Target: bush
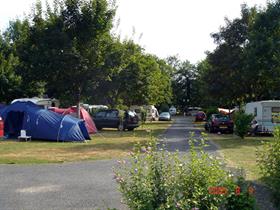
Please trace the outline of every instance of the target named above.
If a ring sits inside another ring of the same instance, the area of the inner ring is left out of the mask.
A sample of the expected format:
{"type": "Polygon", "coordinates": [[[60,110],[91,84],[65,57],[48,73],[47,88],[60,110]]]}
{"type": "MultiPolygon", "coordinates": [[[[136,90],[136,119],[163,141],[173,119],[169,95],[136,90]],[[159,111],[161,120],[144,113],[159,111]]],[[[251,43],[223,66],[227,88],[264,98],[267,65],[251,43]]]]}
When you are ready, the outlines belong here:
{"type": "Polygon", "coordinates": [[[274,141],[265,144],[262,150],[259,150],[257,154],[258,158],[258,165],[261,171],[262,176],[264,177],[264,181],[270,188],[272,192],[273,200],[274,203],[277,208],[280,209],[280,127],[276,127],[274,130],[274,141]]]}
{"type": "Polygon", "coordinates": [[[241,111],[239,111],[234,114],[234,119],[235,131],[236,135],[240,136],[243,139],[246,134],[247,134],[250,129],[250,124],[253,119],[253,115],[249,115],[241,111]]]}
{"type": "Polygon", "coordinates": [[[204,138],[199,139],[199,143],[193,138],[189,140],[190,144],[190,151],[189,156],[180,157],[178,153],[170,153],[163,150],[158,151],[155,140],[153,140],[142,146],[138,144],[131,155],[131,159],[128,164],[120,160],[120,166],[115,170],[115,178],[118,183],[125,202],[131,210],[154,210],[191,209],[195,208],[202,209],[226,209],[232,207],[231,209],[247,209],[245,208],[238,208],[245,202],[254,210],[254,198],[249,193],[242,192],[238,195],[235,195],[235,189],[238,187],[230,173],[224,170],[221,163],[217,159],[210,156],[204,150],[205,145],[204,138]],[[229,191],[224,194],[209,193],[210,188],[220,187],[229,191]],[[196,147],[197,143],[200,146],[196,147]]]}

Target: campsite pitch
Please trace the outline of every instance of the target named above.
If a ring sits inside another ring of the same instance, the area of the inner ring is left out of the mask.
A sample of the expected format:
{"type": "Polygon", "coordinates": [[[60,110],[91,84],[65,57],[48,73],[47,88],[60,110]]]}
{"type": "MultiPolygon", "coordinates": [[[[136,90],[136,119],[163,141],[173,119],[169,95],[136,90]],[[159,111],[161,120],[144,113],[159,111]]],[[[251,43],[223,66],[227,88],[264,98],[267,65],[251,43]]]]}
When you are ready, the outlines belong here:
{"type": "Polygon", "coordinates": [[[16,140],[0,140],[0,164],[25,164],[48,163],[68,162],[86,160],[94,160],[118,158],[127,156],[129,152],[133,147],[136,142],[140,142],[147,141],[151,136],[155,137],[164,132],[171,122],[149,122],[131,132],[122,132],[111,129],[103,130],[96,134],[91,136],[91,140],[84,143],[54,142],[34,140],[27,142],[20,142],[16,140]]]}

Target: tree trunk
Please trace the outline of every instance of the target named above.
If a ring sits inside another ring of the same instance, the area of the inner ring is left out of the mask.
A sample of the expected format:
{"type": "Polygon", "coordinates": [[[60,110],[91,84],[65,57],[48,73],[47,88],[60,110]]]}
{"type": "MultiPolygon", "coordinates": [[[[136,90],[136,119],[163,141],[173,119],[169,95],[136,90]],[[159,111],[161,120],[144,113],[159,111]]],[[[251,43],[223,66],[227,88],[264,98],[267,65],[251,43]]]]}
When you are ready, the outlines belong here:
{"type": "Polygon", "coordinates": [[[77,99],[77,118],[80,119],[80,99],[81,93],[80,95],[80,90],[78,90],[77,99]]]}

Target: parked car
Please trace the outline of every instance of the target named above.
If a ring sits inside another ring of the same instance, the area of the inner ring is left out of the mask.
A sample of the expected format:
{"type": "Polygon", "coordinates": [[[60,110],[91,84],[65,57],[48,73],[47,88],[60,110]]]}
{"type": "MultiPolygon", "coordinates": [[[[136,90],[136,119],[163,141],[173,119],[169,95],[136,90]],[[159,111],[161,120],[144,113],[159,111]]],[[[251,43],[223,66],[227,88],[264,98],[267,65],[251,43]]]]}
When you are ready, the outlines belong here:
{"type": "Polygon", "coordinates": [[[169,113],[172,115],[176,115],[177,110],[176,109],[174,106],[171,106],[169,110],[169,113]]]}
{"type": "Polygon", "coordinates": [[[195,120],[196,122],[201,121],[205,121],[206,119],[206,115],[203,111],[199,111],[195,116],[195,120]]]}
{"type": "Polygon", "coordinates": [[[216,114],[212,114],[207,122],[206,122],[205,126],[205,130],[209,131],[211,133],[219,131],[227,131],[231,133],[233,133],[234,124],[232,120],[226,115],[216,114]]]}
{"type": "Polygon", "coordinates": [[[108,110],[103,110],[98,112],[94,115],[93,119],[98,130],[100,130],[103,128],[116,128],[119,130],[124,130],[126,129],[130,131],[137,127],[139,127],[139,121],[138,117],[135,112],[131,111],[125,111],[123,121],[121,118],[121,111],[120,111],[116,109],[110,109],[108,110]]]}
{"type": "Polygon", "coordinates": [[[188,107],[185,111],[185,115],[190,116],[195,116],[198,112],[202,110],[202,108],[200,107],[188,107]]]}
{"type": "Polygon", "coordinates": [[[171,120],[171,116],[169,112],[162,112],[159,116],[159,121],[170,121],[171,120]]]}

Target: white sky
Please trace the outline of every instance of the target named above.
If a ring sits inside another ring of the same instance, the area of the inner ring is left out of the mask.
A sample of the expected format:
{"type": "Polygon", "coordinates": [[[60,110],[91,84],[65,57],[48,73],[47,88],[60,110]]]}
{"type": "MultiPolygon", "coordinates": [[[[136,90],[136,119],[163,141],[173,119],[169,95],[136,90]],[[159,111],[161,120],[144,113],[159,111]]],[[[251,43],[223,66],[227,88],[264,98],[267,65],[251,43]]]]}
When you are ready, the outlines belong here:
{"type": "MultiPolygon", "coordinates": [[[[187,59],[194,64],[205,57],[204,51],[212,51],[215,47],[214,43],[209,34],[218,31],[220,26],[224,24],[224,16],[232,19],[240,16],[240,5],[245,2],[250,6],[256,5],[265,6],[266,0],[117,0],[118,9],[116,19],[120,19],[120,24],[116,32],[123,38],[133,38],[135,42],[139,44],[146,49],[146,52],[154,54],[162,58],[172,55],[178,55],[183,60],[187,59]],[[133,27],[136,33],[133,36],[133,27]]],[[[28,14],[32,4],[37,0],[0,0],[0,29],[5,29],[8,25],[9,20],[13,20],[17,17],[22,17],[24,13],[28,14]]]]}

